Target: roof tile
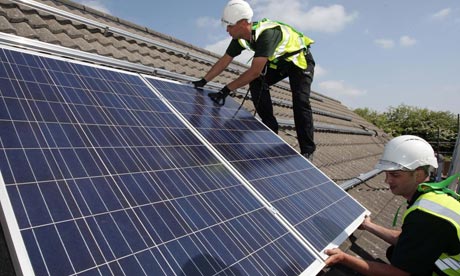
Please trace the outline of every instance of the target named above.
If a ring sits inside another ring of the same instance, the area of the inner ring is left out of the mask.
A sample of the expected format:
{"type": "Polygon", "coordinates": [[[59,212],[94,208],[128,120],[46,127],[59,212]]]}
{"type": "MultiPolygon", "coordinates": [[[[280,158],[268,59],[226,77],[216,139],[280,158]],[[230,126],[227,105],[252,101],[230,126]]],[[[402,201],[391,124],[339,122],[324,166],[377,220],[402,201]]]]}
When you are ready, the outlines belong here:
{"type": "Polygon", "coordinates": [[[5,17],[1,16],[0,19],[0,30],[1,32],[10,33],[16,33],[16,30],[5,17]]]}
{"type": "MultiPolygon", "coordinates": [[[[97,54],[142,64],[147,66],[164,69],[194,77],[201,78],[219,56],[208,51],[155,31],[66,0],[41,0],[39,1],[83,17],[125,30],[179,49],[183,49],[184,53],[176,52],[148,42],[108,32],[104,34],[104,29],[66,18],[44,11],[37,11],[22,4],[16,4],[9,0],[0,0],[0,31],[97,54]],[[210,61],[202,60],[193,56],[194,54],[207,57],[210,61]]],[[[356,130],[376,130],[366,135],[348,134],[338,131],[315,131],[315,139],[317,146],[313,161],[325,174],[338,183],[355,178],[360,174],[372,170],[388,138],[383,132],[334,99],[313,91],[311,101],[312,106],[317,112],[313,116],[315,124],[326,124],[341,128],[356,130]],[[328,117],[327,112],[345,117],[344,118],[328,117]]],[[[394,213],[393,204],[401,202],[391,194],[384,183],[384,177],[380,175],[347,191],[372,212],[377,222],[388,223],[394,213]]],[[[354,243],[348,242],[341,246],[345,251],[358,253],[361,247],[366,249],[373,257],[385,259],[384,252],[385,244],[364,232],[358,230],[354,235],[356,239],[354,243]]],[[[271,95],[274,100],[282,100],[287,103],[273,105],[278,119],[292,119],[293,113],[290,103],[292,97],[288,83],[271,87],[271,95]]],[[[235,63],[213,81],[225,85],[232,81],[247,68],[245,64],[235,63]]],[[[292,126],[280,126],[279,135],[294,148],[298,149],[296,133],[292,126]]],[[[251,113],[254,109],[253,103],[249,100],[244,102],[244,107],[251,113]]],[[[239,94],[233,98],[241,103],[243,96],[239,94]]],[[[247,86],[240,90],[246,91],[247,86]]]]}

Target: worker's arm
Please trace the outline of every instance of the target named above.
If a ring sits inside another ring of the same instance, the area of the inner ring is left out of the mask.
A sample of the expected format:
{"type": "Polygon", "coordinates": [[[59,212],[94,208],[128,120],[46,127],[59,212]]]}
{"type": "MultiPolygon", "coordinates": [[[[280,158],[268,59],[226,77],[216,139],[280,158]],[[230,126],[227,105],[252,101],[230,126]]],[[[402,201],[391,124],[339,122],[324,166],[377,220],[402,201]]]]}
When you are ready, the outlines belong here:
{"type": "Polygon", "coordinates": [[[268,59],[265,57],[258,57],[254,58],[250,68],[242,74],[236,79],[225,86],[218,92],[214,93],[209,93],[208,96],[216,103],[220,105],[224,105],[226,97],[228,96],[230,92],[239,88],[249,83],[258,77],[259,77],[263,70],[268,59]]]}
{"type": "Polygon", "coordinates": [[[212,67],[209,71],[205,76],[204,79],[208,82],[215,78],[218,75],[223,72],[232,61],[233,59],[234,58],[227,54],[224,54],[212,67]]]}
{"type": "Polygon", "coordinates": [[[371,221],[370,217],[366,217],[363,222],[360,226],[359,229],[368,231],[369,232],[373,234],[392,245],[395,245],[398,240],[400,233],[401,235],[401,230],[392,230],[376,224],[371,221]]]}
{"type": "Polygon", "coordinates": [[[269,58],[265,57],[255,57],[252,62],[251,67],[242,74],[236,79],[228,84],[227,85],[227,86],[231,92],[232,91],[244,86],[248,84],[255,79],[260,76],[269,58]]]}
{"type": "Polygon", "coordinates": [[[329,258],[325,262],[327,266],[331,266],[337,264],[341,264],[346,266],[363,275],[382,276],[386,275],[390,276],[406,276],[411,274],[409,273],[389,264],[371,261],[367,261],[354,256],[352,256],[343,252],[340,249],[337,248],[333,249],[325,250],[325,254],[329,255],[329,258]]]}

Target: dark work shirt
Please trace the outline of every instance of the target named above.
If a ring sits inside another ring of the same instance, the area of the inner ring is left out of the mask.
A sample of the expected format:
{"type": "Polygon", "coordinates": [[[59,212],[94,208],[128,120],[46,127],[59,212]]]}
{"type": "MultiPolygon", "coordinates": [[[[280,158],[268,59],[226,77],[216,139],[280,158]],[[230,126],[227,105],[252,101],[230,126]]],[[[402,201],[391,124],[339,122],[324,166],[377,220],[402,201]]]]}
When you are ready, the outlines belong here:
{"type": "MultiPolygon", "coordinates": [[[[254,57],[270,57],[274,53],[277,46],[282,38],[282,30],[278,27],[274,27],[276,28],[271,28],[263,31],[259,36],[256,41],[252,41],[250,45],[254,52],[254,57]]],[[[236,39],[233,39],[225,52],[232,57],[238,56],[246,48],[242,47],[236,39]]]]}
{"type": "MultiPolygon", "coordinates": [[[[416,209],[406,216],[398,241],[394,248],[390,261],[391,264],[413,275],[431,275],[436,266],[434,264],[439,257],[444,252],[454,255],[460,253],[460,242],[457,235],[456,228],[449,222],[436,216],[430,214],[416,209]]],[[[409,208],[421,194],[416,194],[413,199],[409,202],[409,208]]]]}

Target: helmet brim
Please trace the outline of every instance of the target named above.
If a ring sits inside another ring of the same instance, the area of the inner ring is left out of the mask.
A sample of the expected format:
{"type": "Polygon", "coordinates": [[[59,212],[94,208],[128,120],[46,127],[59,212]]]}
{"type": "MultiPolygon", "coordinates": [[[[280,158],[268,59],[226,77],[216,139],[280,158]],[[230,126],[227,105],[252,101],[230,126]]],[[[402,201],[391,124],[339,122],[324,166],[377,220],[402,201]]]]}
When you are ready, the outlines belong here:
{"type": "Polygon", "coordinates": [[[381,160],[375,165],[375,169],[377,169],[383,171],[397,171],[399,170],[408,171],[411,170],[401,165],[394,162],[389,161],[385,160],[381,160]]]}

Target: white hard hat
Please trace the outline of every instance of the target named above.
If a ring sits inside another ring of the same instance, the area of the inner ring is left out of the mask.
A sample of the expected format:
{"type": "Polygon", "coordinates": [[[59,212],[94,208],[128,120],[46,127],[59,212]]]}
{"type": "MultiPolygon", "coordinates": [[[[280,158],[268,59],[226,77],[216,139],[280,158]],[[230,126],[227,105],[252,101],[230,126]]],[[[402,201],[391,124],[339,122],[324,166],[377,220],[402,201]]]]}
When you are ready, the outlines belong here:
{"type": "Polygon", "coordinates": [[[253,15],[253,11],[250,6],[246,1],[242,0],[230,0],[224,9],[221,21],[225,24],[228,25],[234,25],[239,21],[242,19],[247,19],[250,23],[253,15]]]}
{"type": "Polygon", "coordinates": [[[386,145],[381,158],[375,167],[376,168],[384,171],[405,170],[414,170],[419,167],[428,165],[434,168],[439,167],[435,156],[434,151],[430,144],[423,139],[419,137],[411,135],[403,135],[392,139],[386,145]]]}

